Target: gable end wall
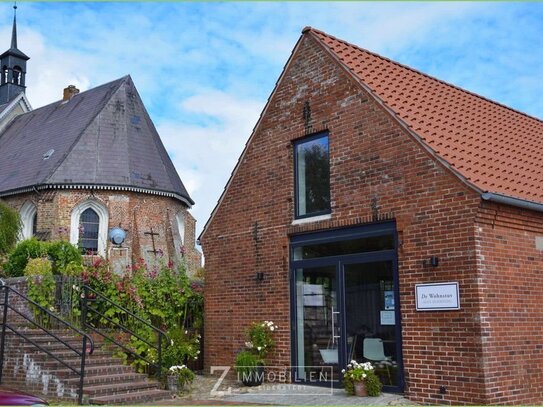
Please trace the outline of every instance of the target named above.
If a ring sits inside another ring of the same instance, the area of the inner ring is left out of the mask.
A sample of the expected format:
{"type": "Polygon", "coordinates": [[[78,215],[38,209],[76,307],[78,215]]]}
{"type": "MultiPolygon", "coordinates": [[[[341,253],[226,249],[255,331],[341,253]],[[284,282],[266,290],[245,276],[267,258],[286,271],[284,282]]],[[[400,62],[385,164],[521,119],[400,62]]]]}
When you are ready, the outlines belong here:
{"type": "Polygon", "coordinates": [[[246,327],[254,320],[273,320],[279,327],[272,365],[290,365],[289,234],[372,222],[373,217],[396,220],[401,244],[398,251],[406,386],[406,396],[421,403],[481,404],[484,400],[476,261],[474,239],[474,220],[481,197],[439,164],[339,67],[314,39],[306,35],[279,83],[221,202],[201,239],[206,258],[205,317],[205,367],[232,365],[236,353],[244,347],[246,327]],[[326,221],[293,226],[294,186],[292,140],[327,129],[330,136],[332,218],[326,221]],[[462,303],[460,312],[415,312],[414,283],[459,281],[462,303]],[[436,268],[424,268],[422,262],[431,256],[438,256],[441,264],[436,268]],[[309,127],[304,124],[303,107],[307,100],[311,108],[309,127]],[[264,272],[264,281],[258,282],[255,277],[257,272],[264,272]],[[446,386],[447,394],[439,394],[440,386],[446,386]]]}

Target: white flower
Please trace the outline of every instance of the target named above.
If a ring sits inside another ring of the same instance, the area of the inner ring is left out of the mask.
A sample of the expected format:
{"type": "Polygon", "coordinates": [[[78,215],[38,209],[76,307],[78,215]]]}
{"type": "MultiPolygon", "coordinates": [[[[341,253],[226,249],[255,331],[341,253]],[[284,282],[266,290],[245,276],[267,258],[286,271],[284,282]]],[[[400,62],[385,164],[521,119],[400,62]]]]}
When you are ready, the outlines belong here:
{"type": "Polygon", "coordinates": [[[275,328],[272,326],[270,328],[271,331],[274,331],[275,328]]]}
{"type": "Polygon", "coordinates": [[[252,342],[245,342],[245,346],[250,349],[252,349],[254,346],[252,342]]]}
{"type": "Polygon", "coordinates": [[[185,334],[188,334],[188,332],[189,331],[185,330],[185,334]]]}
{"type": "Polygon", "coordinates": [[[55,310],[54,306],[50,306],[49,310],[52,312],[56,311],[55,310]]]}
{"type": "Polygon", "coordinates": [[[262,350],[262,347],[258,346],[257,349],[258,351],[262,350]]]}
{"type": "Polygon", "coordinates": [[[344,369],[342,369],[341,372],[343,374],[345,374],[346,370],[344,369]]]}
{"type": "Polygon", "coordinates": [[[363,379],[367,377],[368,376],[364,373],[363,375],[362,373],[362,377],[363,379]]]}
{"type": "Polygon", "coordinates": [[[197,354],[200,354],[200,350],[199,351],[198,349],[197,354]]]}
{"type": "Polygon", "coordinates": [[[175,345],[174,344],[174,342],[172,338],[171,340],[171,346],[175,345]]]}

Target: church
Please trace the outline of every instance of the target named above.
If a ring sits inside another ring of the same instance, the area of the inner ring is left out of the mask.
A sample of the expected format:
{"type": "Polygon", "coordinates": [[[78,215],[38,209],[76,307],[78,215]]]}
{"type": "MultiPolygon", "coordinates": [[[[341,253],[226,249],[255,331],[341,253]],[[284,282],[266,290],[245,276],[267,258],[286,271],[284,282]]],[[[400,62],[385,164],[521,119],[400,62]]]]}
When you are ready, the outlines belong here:
{"type": "Polygon", "coordinates": [[[115,270],[119,273],[141,259],[150,264],[160,261],[175,263],[186,262],[189,275],[194,274],[201,264],[201,254],[195,247],[195,220],[188,211],[194,203],[183,184],[129,75],[83,92],[71,85],[60,91],[61,100],[34,110],[25,94],[28,56],[18,48],[16,16],[14,16],[10,48],[0,55],[1,74],[0,85],[0,199],[20,212],[22,223],[21,239],[33,237],[44,240],[66,240],[80,247],[86,257],[100,256],[109,259],[115,270]],[[112,229],[121,235],[121,241],[111,242],[112,229]]]}

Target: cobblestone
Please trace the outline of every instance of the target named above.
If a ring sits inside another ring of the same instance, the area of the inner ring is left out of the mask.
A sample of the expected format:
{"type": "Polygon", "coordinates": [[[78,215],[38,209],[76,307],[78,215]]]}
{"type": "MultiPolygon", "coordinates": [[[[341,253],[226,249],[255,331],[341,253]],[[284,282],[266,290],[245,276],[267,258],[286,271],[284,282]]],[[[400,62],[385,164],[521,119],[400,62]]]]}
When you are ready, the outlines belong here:
{"type": "Polygon", "coordinates": [[[320,387],[295,384],[273,385],[265,384],[255,387],[246,387],[233,380],[225,380],[218,388],[213,389],[217,382],[216,377],[202,376],[197,376],[193,384],[187,391],[171,401],[169,405],[203,404],[214,405],[241,404],[262,405],[373,405],[388,406],[417,405],[399,394],[385,393],[378,397],[356,397],[348,395],[343,389],[333,389],[329,387],[320,387]]]}

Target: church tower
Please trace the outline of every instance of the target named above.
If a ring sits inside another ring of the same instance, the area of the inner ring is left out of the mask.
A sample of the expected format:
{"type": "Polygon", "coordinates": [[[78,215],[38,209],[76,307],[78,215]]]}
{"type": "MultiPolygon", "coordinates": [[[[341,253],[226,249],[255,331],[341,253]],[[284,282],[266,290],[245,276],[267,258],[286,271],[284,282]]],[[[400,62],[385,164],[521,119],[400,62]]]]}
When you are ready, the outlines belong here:
{"type": "Polygon", "coordinates": [[[11,43],[11,47],[0,56],[0,65],[1,69],[0,80],[0,104],[6,104],[19,94],[25,92],[25,87],[26,63],[30,58],[17,48],[16,5],[14,5],[14,14],[11,43]]]}

